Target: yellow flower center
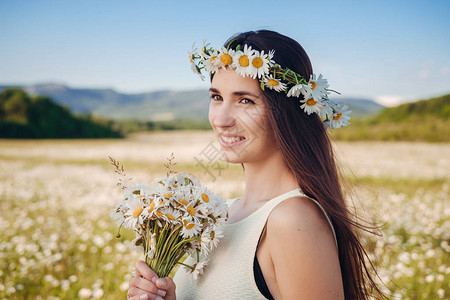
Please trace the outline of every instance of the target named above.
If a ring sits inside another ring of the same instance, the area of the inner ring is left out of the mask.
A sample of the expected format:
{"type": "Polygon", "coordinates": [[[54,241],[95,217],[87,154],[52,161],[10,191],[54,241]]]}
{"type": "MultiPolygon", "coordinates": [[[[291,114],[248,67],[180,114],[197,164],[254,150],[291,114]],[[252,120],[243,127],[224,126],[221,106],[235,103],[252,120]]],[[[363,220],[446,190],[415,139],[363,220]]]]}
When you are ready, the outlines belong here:
{"type": "Polygon", "coordinates": [[[214,56],[210,58],[210,62],[213,63],[214,61],[217,57],[218,56],[214,56]]]}
{"type": "Polygon", "coordinates": [[[191,229],[196,225],[194,223],[190,223],[186,225],[186,229],[190,230],[191,229]]]}
{"type": "Polygon", "coordinates": [[[313,90],[314,90],[316,86],[316,82],[314,81],[310,81],[312,91],[313,90]]]}
{"type": "Polygon", "coordinates": [[[255,57],[252,62],[252,63],[255,68],[260,68],[263,64],[263,60],[259,57],[255,57]]]}
{"type": "Polygon", "coordinates": [[[160,211],[156,211],[156,215],[159,217],[162,217],[163,215],[164,214],[160,211]]]}
{"type": "Polygon", "coordinates": [[[341,118],[342,114],[343,113],[339,113],[334,116],[333,117],[334,120],[337,120],[341,118]]]}
{"type": "Polygon", "coordinates": [[[203,193],[202,194],[201,196],[204,202],[207,203],[209,202],[209,196],[207,194],[203,193]]]}
{"type": "Polygon", "coordinates": [[[187,212],[192,216],[194,216],[196,211],[195,210],[192,206],[188,206],[187,208],[187,212]]]}
{"type": "Polygon", "coordinates": [[[249,60],[247,55],[243,55],[239,57],[239,60],[238,60],[241,67],[247,67],[249,64],[249,60]]]}
{"type": "Polygon", "coordinates": [[[173,221],[176,219],[170,214],[166,214],[166,216],[169,220],[173,221]]]}
{"type": "Polygon", "coordinates": [[[192,64],[193,61],[193,54],[189,54],[189,59],[192,64]]]}
{"type": "Polygon", "coordinates": [[[141,195],[137,196],[137,198],[144,198],[146,196],[144,195],[141,195]]]}
{"type": "Polygon", "coordinates": [[[206,48],[204,45],[201,50],[204,55],[206,48]]]}
{"type": "Polygon", "coordinates": [[[172,193],[165,193],[163,196],[166,198],[168,198],[172,197],[172,193]]]}
{"type": "Polygon", "coordinates": [[[179,200],[179,202],[185,205],[189,204],[188,203],[188,201],[183,198],[179,200]]]}
{"type": "Polygon", "coordinates": [[[310,106],[314,106],[317,102],[312,98],[308,100],[307,99],[306,104],[310,106]]]}
{"type": "Polygon", "coordinates": [[[133,218],[138,218],[141,214],[143,212],[143,208],[141,207],[136,208],[133,212],[133,218]]]}
{"type": "Polygon", "coordinates": [[[153,203],[151,203],[148,205],[147,210],[148,212],[152,212],[155,206],[155,203],[151,202],[153,203]]]}
{"type": "Polygon", "coordinates": [[[173,184],[173,187],[177,188],[179,186],[177,184],[173,184]]]}
{"type": "Polygon", "coordinates": [[[279,83],[279,81],[274,79],[269,79],[268,84],[269,82],[269,85],[273,86],[277,86],[279,83]]]}
{"type": "Polygon", "coordinates": [[[222,54],[220,58],[223,64],[226,65],[230,65],[232,63],[232,59],[231,55],[230,55],[226,53],[225,53],[223,54],[222,54]]]}

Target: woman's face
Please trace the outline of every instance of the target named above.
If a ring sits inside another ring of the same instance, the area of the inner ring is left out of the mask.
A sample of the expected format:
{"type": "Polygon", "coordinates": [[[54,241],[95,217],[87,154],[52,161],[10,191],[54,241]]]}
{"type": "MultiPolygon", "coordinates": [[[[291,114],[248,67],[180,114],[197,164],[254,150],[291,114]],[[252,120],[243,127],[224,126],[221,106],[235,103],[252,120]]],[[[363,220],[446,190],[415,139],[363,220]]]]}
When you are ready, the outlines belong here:
{"type": "Polygon", "coordinates": [[[258,80],[250,77],[243,77],[230,67],[227,67],[216,72],[211,83],[210,94],[209,120],[222,148],[224,159],[231,163],[242,163],[259,161],[265,159],[276,151],[276,147],[267,117],[267,106],[263,98],[262,92],[258,80]]]}

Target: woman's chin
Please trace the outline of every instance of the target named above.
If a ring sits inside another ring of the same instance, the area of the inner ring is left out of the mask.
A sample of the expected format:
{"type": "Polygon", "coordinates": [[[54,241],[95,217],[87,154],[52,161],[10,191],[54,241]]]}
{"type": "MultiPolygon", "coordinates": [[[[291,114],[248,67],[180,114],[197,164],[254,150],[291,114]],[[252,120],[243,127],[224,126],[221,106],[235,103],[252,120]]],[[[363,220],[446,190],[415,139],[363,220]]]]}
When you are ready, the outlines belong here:
{"type": "Polygon", "coordinates": [[[244,159],[242,155],[234,152],[231,150],[227,150],[229,151],[223,151],[222,158],[224,162],[231,163],[237,163],[235,164],[243,163],[244,161],[244,159]]]}

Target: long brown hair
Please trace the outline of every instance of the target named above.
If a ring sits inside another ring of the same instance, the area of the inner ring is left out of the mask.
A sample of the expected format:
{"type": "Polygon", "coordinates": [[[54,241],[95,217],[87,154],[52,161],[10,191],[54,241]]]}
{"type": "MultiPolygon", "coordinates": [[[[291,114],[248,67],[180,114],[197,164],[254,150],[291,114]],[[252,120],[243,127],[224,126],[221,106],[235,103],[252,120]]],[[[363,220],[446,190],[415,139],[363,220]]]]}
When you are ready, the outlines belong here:
{"type": "MultiPolygon", "coordinates": [[[[331,219],[337,236],[338,244],[340,265],[345,297],[347,299],[368,299],[373,292],[383,295],[373,278],[374,268],[363,247],[358,236],[361,229],[371,232],[372,227],[360,223],[350,211],[345,202],[331,142],[327,132],[321,120],[317,114],[308,115],[300,108],[299,99],[294,97],[288,98],[285,93],[277,92],[266,88],[263,94],[268,106],[268,116],[275,140],[282,154],[284,161],[296,178],[300,188],[306,195],[316,200],[324,207],[331,219]]],[[[242,49],[245,43],[258,51],[262,50],[266,53],[270,50],[275,50],[273,58],[275,62],[300,74],[308,81],[313,72],[311,63],[308,56],[301,45],[293,39],[279,33],[268,30],[260,30],[240,33],[231,37],[225,42],[224,46],[235,50],[238,44],[242,49]]]]}

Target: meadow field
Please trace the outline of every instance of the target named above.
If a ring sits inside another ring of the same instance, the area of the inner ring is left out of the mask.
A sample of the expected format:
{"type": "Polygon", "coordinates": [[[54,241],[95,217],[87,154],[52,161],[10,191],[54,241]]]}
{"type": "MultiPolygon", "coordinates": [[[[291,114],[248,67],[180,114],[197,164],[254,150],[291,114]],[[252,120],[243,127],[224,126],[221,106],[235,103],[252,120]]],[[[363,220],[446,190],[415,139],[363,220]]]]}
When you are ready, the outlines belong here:
{"type": "MultiPolygon", "coordinates": [[[[122,163],[128,176],[133,177],[129,184],[148,183],[167,174],[163,165],[173,151],[175,158],[175,170],[191,172],[216,193],[220,193],[226,198],[239,197],[244,191],[244,176],[241,166],[227,164],[220,160],[218,153],[219,146],[211,131],[172,131],[133,135],[125,139],[79,140],[0,140],[0,299],[125,299],[134,264],[139,257],[129,246],[134,234],[123,231],[121,238],[116,238],[117,227],[109,215],[122,192],[116,185],[118,178],[108,159],[109,155],[122,163]]],[[[385,283],[385,292],[393,299],[450,299],[450,144],[439,144],[396,142],[336,142],[335,147],[345,178],[349,184],[346,189],[356,211],[372,221],[382,225],[379,232],[382,236],[365,235],[364,242],[378,269],[380,277],[385,283]]]]}

